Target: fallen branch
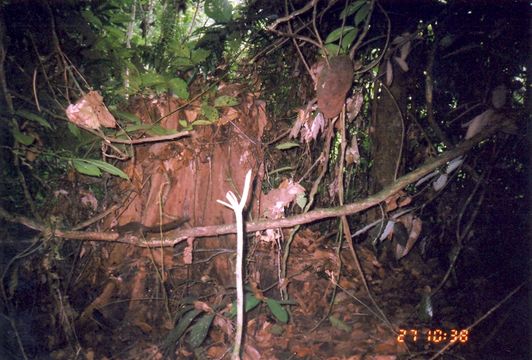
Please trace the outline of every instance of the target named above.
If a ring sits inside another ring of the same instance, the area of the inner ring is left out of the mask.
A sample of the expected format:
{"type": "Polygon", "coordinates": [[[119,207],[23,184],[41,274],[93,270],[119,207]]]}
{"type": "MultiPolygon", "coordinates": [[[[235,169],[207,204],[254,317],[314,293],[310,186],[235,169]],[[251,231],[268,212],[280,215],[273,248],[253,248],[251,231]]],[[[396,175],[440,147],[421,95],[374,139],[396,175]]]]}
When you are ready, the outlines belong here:
{"type": "MultiPolygon", "coordinates": [[[[379,204],[389,197],[455,158],[464,154],[480,142],[491,136],[502,128],[511,124],[510,120],[505,120],[494,126],[489,127],[472,138],[465,141],[455,148],[444,153],[413,171],[399,178],[393,183],[379,192],[364,199],[342,206],[331,208],[318,209],[302,214],[280,219],[246,222],[246,231],[250,233],[272,228],[288,228],[329,218],[350,215],[361,212],[379,204]]],[[[71,231],[60,229],[51,229],[26,217],[10,214],[4,208],[0,207],[0,218],[12,222],[20,223],[32,229],[67,239],[91,241],[107,241],[127,243],[141,247],[171,247],[189,238],[208,237],[229,234],[235,234],[237,230],[236,224],[232,224],[205,226],[168,232],[172,237],[165,236],[161,239],[150,241],[146,241],[133,235],[122,236],[118,233],[106,232],[95,232],[71,231]]]]}

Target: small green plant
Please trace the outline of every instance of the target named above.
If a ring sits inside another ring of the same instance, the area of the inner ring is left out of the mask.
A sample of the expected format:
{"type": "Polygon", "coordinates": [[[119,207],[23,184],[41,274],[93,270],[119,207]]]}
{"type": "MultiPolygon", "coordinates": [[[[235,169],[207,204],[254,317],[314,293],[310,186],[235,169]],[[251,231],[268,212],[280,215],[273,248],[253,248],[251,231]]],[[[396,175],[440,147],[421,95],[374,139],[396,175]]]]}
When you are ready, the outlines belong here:
{"type": "MultiPolygon", "coordinates": [[[[283,306],[283,304],[288,304],[288,302],[281,302],[277,300],[270,298],[266,298],[266,297],[262,300],[259,299],[252,293],[247,292],[245,296],[245,311],[246,313],[252,310],[256,307],[261,303],[265,303],[268,307],[274,317],[279,321],[283,323],[288,323],[288,314],[287,310],[283,306]]],[[[229,314],[233,318],[236,314],[236,305],[234,302],[232,308],[229,314]]]]}

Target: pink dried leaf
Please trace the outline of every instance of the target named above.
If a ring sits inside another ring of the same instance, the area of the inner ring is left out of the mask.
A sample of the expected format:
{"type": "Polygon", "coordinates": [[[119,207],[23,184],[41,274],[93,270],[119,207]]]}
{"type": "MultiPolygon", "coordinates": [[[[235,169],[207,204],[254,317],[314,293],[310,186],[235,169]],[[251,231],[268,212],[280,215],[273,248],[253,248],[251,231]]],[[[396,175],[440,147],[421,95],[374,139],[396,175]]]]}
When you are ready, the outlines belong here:
{"type": "Polygon", "coordinates": [[[396,62],[404,72],[407,72],[409,69],[409,67],[406,61],[399,57],[394,57],[394,59],[396,62]]]}
{"type": "Polygon", "coordinates": [[[393,81],[393,67],[391,62],[388,58],[386,65],[386,85],[390,87],[393,81]]]}

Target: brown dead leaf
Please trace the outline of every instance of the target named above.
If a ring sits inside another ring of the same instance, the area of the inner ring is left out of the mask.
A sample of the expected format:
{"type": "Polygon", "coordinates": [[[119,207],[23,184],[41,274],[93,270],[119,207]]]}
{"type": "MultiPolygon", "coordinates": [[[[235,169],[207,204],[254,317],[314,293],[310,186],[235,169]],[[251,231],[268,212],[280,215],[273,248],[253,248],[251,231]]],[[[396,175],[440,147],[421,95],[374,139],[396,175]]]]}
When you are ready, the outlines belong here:
{"type": "Polygon", "coordinates": [[[263,215],[268,218],[273,219],[283,218],[284,214],[284,209],[296,200],[297,196],[304,193],[305,189],[300,184],[296,183],[291,179],[285,179],[279,186],[277,189],[273,189],[267,194],[262,196],[261,206],[263,215]]]}
{"type": "Polygon", "coordinates": [[[233,107],[229,107],[229,108],[224,109],[220,118],[218,121],[218,125],[220,126],[224,125],[241,117],[242,116],[240,112],[234,108],[233,107]]]}
{"type": "Polygon", "coordinates": [[[142,331],[143,332],[147,334],[151,333],[153,329],[151,325],[150,325],[145,322],[138,320],[134,320],[133,323],[135,326],[139,327],[142,331]]]}
{"type": "Polygon", "coordinates": [[[69,121],[80,127],[88,129],[98,129],[102,126],[108,128],[112,128],[116,127],[116,121],[103,102],[103,98],[97,91],[91,91],[78,100],[75,104],[70,104],[66,110],[66,114],[69,121]]]}
{"type": "Polygon", "coordinates": [[[187,240],[187,245],[183,252],[183,258],[184,264],[188,264],[188,265],[192,264],[193,260],[193,250],[194,238],[190,237],[187,240]]]}
{"type": "Polygon", "coordinates": [[[265,298],[262,291],[259,287],[259,285],[257,282],[253,281],[249,281],[249,285],[254,296],[259,300],[264,300],[265,298]]]}
{"type": "Polygon", "coordinates": [[[319,345],[315,344],[311,346],[309,346],[305,344],[296,344],[290,347],[290,349],[293,354],[300,358],[312,357],[315,353],[319,352],[319,345]]]}
{"type": "Polygon", "coordinates": [[[195,309],[209,313],[213,312],[212,308],[206,303],[201,301],[195,301],[194,303],[194,307],[195,309]]]}
{"type": "Polygon", "coordinates": [[[402,190],[392,195],[385,200],[386,210],[386,212],[390,212],[396,209],[407,205],[411,202],[411,198],[403,191],[402,190]]]}
{"type": "Polygon", "coordinates": [[[272,326],[271,322],[266,321],[264,317],[261,316],[259,319],[254,319],[248,323],[248,328],[257,329],[257,323],[259,323],[260,328],[254,333],[253,337],[259,347],[264,348],[271,347],[273,335],[270,330],[272,326]]]}
{"type": "Polygon", "coordinates": [[[222,359],[227,352],[227,347],[219,345],[213,345],[208,348],[207,352],[208,358],[213,359],[222,359]]]}
{"type": "Polygon", "coordinates": [[[307,104],[305,108],[301,108],[297,109],[298,113],[297,119],[291,129],[289,134],[289,138],[295,138],[300,134],[300,130],[305,123],[310,120],[310,115],[312,112],[312,107],[316,100],[312,100],[307,103],[307,104]]]}
{"type": "Polygon", "coordinates": [[[409,235],[409,238],[407,242],[404,256],[405,255],[411,250],[417,241],[420,235],[422,228],[422,221],[419,217],[415,217],[412,222],[412,224],[409,235]]]}

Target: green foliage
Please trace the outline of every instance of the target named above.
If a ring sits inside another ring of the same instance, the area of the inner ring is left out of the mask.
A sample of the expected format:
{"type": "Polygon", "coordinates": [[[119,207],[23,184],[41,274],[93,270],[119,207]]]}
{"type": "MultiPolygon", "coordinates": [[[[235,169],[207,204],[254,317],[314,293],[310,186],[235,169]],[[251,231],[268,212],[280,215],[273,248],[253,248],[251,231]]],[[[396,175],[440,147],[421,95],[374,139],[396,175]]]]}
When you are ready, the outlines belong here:
{"type": "Polygon", "coordinates": [[[213,320],[216,314],[205,314],[192,326],[190,328],[190,333],[187,342],[194,348],[199,347],[203,342],[207,336],[209,330],[213,320]]]}
{"type": "Polygon", "coordinates": [[[208,120],[212,122],[217,120],[219,117],[218,111],[216,108],[205,103],[204,102],[201,106],[201,111],[202,115],[206,117],[208,120]]]}
{"type": "Polygon", "coordinates": [[[291,149],[296,147],[300,147],[300,144],[295,142],[287,142],[276,145],[276,149],[281,150],[286,150],[291,149]]]}
{"type": "Polygon", "coordinates": [[[352,26],[346,26],[335,29],[331,32],[330,32],[325,41],[325,43],[331,43],[338,40],[348,32],[356,29],[352,26]]]}
{"type": "Polygon", "coordinates": [[[239,104],[239,102],[237,98],[230,96],[224,95],[216,98],[214,102],[214,106],[217,107],[227,107],[234,106],[239,104]]]}
{"type": "Polygon", "coordinates": [[[36,122],[46,129],[52,130],[53,128],[51,124],[45,119],[43,117],[32,112],[24,109],[21,109],[17,111],[16,110],[15,114],[21,117],[21,118],[36,122]]]}
{"type": "Polygon", "coordinates": [[[75,169],[79,172],[86,175],[93,176],[101,176],[102,171],[109,173],[109,174],[118,176],[124,179],[129,180],[128,176],[122,171],[114,166],[110,164],[100,160],[88,159],[81,159],[72,159],[72,163],[75,169]]]}
{"type": "Polygon", "coordinates": [[[340,13],[339,18],[341,20],[345,20],[346,24],[329,32],[325,40],[325,46],[330,55],[347,54],[350,48],[361,31],[360,26],[364,20],[368,17],[370,8],[369,4],[364,0],[360,0],[350,4],[340,13]],[[349,20],[348,18],[355,14],[353,19],[349,20]]]}
{"type": "Polygon", "coordinates": [[[349,4],[340,14],[339,18],[342,20],[346,19],[345,18],[350,16],[357,12],[361,7],[365,5],[367,6],[367,1],[365,0],[359,0],[349,4]]]}
{"type": "Polygon", "coordinates": [[[173,330],[170,331],[165,340],[163,346],[168,347],[175,346],[178,340],[183,336],[194,320],[198,316],[203,312],[196,309],[191,305],[187,305],[184,309],[181,310],[177,317],[176,325],[173,330]]]}
{"type": "Polygon", "coordinates": [[[213,312],[206,312],[195,308],[193,303],[196,299],[182,299],[186,304],[176,315],[175,327],[170,331],[161,346],[171,352],[175,345],[188,331],[187,342],[192,348],[199,348],[206,338],[213,321],[216,314],[213,312]]]}
{"type": "Polygon", "coordinates": [[[352,330],[351,326],[350,326],[343,321],[337,317],[333,315],[330,315],[328,319],[332,326],[345,332],[351,332],[352,330]]]}
{"type": "Polygon", "coordinates": [[[266,303],[268,307],[272,313],[277,319],[278,320],[283,323],[287,323],[288,321],[288,312],[282,306],[278,301],[270,298],[266,298],[266,303]]]}
{"type": "MultiPolygon", "coordinates": [[[[274,299],[266,298],[262,301],[257,298],[254,294],[250,293],[245,293],[245,311],[246,313],[252,310],[256,307],[262,302],[264,302],[270,310],[272,314],[279,321],[283,323],[288,323],[288,313],[282,305],[282,303],[274,299]]],[[[231,310],[229,314],[232,317],[236,316],[236,302],[233,302],[231,310]]]]}
{"type": "Polygon", "coordinates": [[[22,132],[17,128],[19,127],[12,127],[12,134],[16,141],[24,145],[28,146],[32,144],[35,140],[35,137],[31,135],[28,135],[22,132]]]}
{"type": "Polygon", "coordinates": [[[233,9],[231,5],[228,0],[205,0],[205,14],[214,20],[218,23],[228,23],[232,18],[232,11],[233,9]]]}

